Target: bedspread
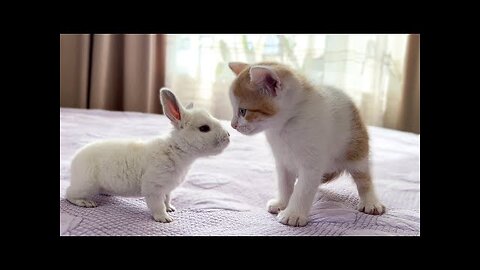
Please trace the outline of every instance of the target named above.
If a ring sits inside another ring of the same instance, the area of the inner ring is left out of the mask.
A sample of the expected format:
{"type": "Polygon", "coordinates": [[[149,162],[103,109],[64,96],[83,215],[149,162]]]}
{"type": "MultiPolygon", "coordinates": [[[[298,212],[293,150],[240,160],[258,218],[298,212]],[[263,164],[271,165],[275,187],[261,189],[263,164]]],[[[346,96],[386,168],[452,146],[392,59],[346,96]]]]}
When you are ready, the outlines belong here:
{"type": "Polygon", "coordinates": [[[170,215],[175,219],[170,223],[160,223],[153,220],[143,198],[128,198],[100,195],[95,198],[98,208],[82,208],[65,201],[65,191],[69,184],[70,162],[75,151],[84,145],[95,140],[111,138],[135,138],[148,139],[171,130],[169,120],[163,115],[128,112],[60,108],[60,235],[104,235],[141,236],[145,235],[166,236],[245,236],[250,235],[267,236],[382,235],[420,235],[420,214],[419,135],[370,126],[372,171],[375,186],[380,199],[387,206],[387,212],[381,216],[368,215],[354,210],[359,200],[354,182],[347,174],[334,181],[320,186],[310,213],[309,222],[306,227],[290,227],[276,222],[276,216],[266,211],[266,202],[276,195],[275,165],[271,151],[263,133],[252,136],[245,136],[232,129],[226,120],[224,125],[231,135],[231,143],[222,154],[197,160],[192,166],[183,183],[172,192],[172,204],[178,209],[170,215]]]}

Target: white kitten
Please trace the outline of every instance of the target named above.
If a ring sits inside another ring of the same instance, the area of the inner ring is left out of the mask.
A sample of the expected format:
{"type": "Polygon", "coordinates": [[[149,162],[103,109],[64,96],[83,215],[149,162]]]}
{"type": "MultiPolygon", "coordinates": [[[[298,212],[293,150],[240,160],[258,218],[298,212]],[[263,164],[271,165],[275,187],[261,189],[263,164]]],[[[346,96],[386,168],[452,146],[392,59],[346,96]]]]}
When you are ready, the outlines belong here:
{"type": "Polygon", "coordinates": [[[222,124],[204,110],[185,108],[178,102],[174,94],[164,87],[160,92],[161,101],[165,114],[171,121],[174,127],[169,136],[162,138],[156,138],[149,141],[125,140],[120,139],[100,141],[89,144],[79,150],[74,157],[71,163],[71,184],[67,190],[66,195],[67,200],[79,206],[88,207],[95,207],[96,203],[90,199],[92,195],[101,194],[116,195],[120,196],[145,197],[147,205],[156,221],[163,222],[171,222],[172,218],[167,212],[176,210],[170,203],[170,192],[182,182],[194,160],[200,157],[219,154],[229,145],[229,133],[220,125],[222,124]]]}
{"type": "Polygon", "coordinates": [[[359,210],[369,214],[383,214],[386,208],[378,201],[370,176],[368,134],[357,110],[350,98],[341,91],[333,88],[315,88],[299,74],[281,64],[269,62],[252,65],[234,62],[228,65],[237,75],[230,89],[230,97],[234,111],[232,126],[244,135],[252,135],[264,130],[275,158],[278,180],[278,196],[267,204],[268,212],[278,213],[277,219],[282,223],[294,226],[303,226],[307,224],[307,218],[319,185],[336,178],[345,171],[351,174],[356,183],[360,199],[359,210]]]}

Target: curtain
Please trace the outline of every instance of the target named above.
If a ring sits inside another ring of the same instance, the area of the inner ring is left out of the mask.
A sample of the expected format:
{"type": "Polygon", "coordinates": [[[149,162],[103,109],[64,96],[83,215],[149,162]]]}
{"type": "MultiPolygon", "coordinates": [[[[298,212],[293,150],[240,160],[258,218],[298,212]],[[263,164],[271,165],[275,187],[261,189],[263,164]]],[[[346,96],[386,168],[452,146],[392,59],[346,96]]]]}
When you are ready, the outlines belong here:
{"type": "Polygon", "coordinates": [[[101,34],[90,35],[60,35],[60,65],[61,69],[60,76],[61,106],[83,108],[158,113],[162,113],[158,92],[160,88],[164,86],[165,70],[165,35],[135,35],[101,34]]]}
{"type": "Polygon", "coordinates": [[[262,61],[278,61],[289,65],[305,74],[314,83],[336,86],[342,89],[353,99],[366,123],[370,125],[419,132],[414,123],[419,120],[419,112],[413,109],[412,95],[419,91],[418,81],[414,80],[418,53],[418,47],[412,46],[412,38],[405,34],[392,35],[246,35],[167,35],[166,77],[165,84],[176,92],[185,103],[193,102],[211,111],[214,116],[223,119],[230,119],[232,114],[230,102],[228,100],[228,88],[234,77],[227,64],[231,61],[240,61],[251,63],[262,61]]]}

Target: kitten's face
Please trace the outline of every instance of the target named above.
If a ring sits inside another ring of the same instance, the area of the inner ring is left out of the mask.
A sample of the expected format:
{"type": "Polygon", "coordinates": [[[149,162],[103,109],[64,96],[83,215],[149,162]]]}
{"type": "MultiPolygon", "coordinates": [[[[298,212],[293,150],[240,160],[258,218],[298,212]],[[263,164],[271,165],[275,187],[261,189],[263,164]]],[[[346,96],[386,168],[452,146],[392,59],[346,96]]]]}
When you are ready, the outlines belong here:
{"type": "MultiPolygon", "coordinates": [[[[242,70],[237,73],[237,77],[232,84],[229,92],[233,110],[233,117],[231,123],[232,127],[245,135],[252,135],[268,129],[272,125],[278,110],[278,106],[275,100],[276,93],[275,92],[279,85],[269,74],[257,74],[251,72],[247,65],[242,70]]],[[[260,69],[257,73],[263,73],[260,69]]],[[[231,67],[235,71],[236,70],[231,67]]]]}

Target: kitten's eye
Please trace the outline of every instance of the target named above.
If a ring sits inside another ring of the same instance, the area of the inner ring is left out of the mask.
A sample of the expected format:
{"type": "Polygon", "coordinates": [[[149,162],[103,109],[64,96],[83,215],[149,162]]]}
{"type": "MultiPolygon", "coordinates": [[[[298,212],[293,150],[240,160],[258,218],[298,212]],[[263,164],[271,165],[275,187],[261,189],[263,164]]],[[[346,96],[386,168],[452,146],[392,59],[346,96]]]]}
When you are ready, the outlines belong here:
{"type": "Polygon", "coordinates": [[[202,125],[204,126],[200,126],[199,129],[201,132],[206,132],[210,131],[210,127],[207,125],[202,125]]]}
{"type": "Polygon", "coordinates": [[[242,108],[239,108],[239,115],[241,116],[245,116],[246,113],[246,109],[242,108]]]}

